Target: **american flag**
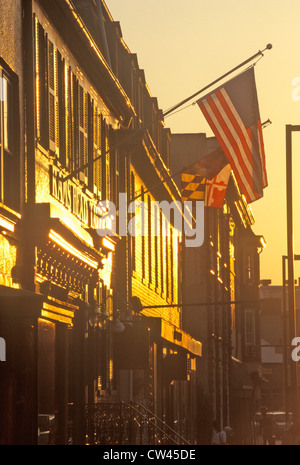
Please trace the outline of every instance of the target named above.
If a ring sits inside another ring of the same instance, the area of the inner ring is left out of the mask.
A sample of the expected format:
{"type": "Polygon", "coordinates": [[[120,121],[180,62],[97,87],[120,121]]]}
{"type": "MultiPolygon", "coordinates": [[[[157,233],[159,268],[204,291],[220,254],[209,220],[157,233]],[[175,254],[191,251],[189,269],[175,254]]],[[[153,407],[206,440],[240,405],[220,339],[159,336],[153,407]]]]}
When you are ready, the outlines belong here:
{"type": "Polygon", "coordinates": [[[197,102],[226,156],[231,166],[241,190],[249,204],[263,196],[263,190],[267,185],[267,177],[264,148],[255,79],[253,66],[225,84],[202,98],[197,102]]]}

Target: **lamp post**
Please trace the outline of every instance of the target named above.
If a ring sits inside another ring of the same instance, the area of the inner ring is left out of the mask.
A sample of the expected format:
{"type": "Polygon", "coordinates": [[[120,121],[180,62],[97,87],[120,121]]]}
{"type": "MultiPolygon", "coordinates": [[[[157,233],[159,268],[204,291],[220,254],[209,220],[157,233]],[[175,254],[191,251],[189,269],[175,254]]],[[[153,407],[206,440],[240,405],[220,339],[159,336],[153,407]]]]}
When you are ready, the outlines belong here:
{"type": "MultiPolygon", "coordinates": [[[[286,262],[288,258],[285,254],[282,257],[282,311],[283,333],[283,354],[284,390],[285,402],[286,420],[286,424],[288,420],[288,410],[289,412],[288,405],[288,368],[287,331],[288,327],[287,323],[288,319],[287,305],[286,286],[287,281],[286,278],[286,262]]],[[[294,260],[300,260],[300,255],[294,255],[294,260]]]]}
{"type": "MultiPolygon", "coordinates": [[[[300,125],[286,125],[286,191],[287,213],[287,248],[288,252],[287,256],[288,266],[288,303],[289,325],[289,336],[291,341],[296,335],[296,318],[295,295],[294,270],[294,250],[293,217],[293,200],[292,167],[292,132],[300,131],[300,125]]],[[[293,403],[292,408],[294,416],[294,420],[298,415],[298,394],[297,371],[297,364],[295,361],[291,366],[291,390],[293,403]]]]}
{"type": "Polygon", "coordinates": [[[288,369],[287,346],[287,321],[286,288],[286,264],[287,256],[283,255],[282,258],[282,307],[283,329],[283,367],[284,389],[285,406],[286,418],[286,424],[287,426],[288,414],[288,369]]]}

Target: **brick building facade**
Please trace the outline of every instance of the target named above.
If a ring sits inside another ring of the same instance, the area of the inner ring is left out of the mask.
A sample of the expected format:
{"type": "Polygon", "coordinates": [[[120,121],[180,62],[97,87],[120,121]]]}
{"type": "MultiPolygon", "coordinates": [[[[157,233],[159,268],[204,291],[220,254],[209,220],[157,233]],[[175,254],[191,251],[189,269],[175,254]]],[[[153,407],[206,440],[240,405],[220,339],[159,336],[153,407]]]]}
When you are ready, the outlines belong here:
{"type": "MultiPolygon", "coordinates": [[[[13,2],[13,8],[7,8],[7,2],[1,3],[1,89],[7,97],[1,103],[1,113],[9,104],[8,119],[1,118],[1,267],[1,336],[6,342],[6,361],[1,364],[1,444],[35,444],[43,441],[39,421],[55,419],[53,442],[57,444],[97,442],[103,432],[103,442],[108,441],[102,419],[108,418],[110,409],[122,407],[124,401],[130,412],[138,405],[155,415],[156,423],[164,418],[174,429],[174,434],[195,438],[195,420],[188,421],[193,411],[196,358],[201,358],[201,343],[183,331],[181,301],[181,240],[169,219],[159,213],[161,232],[156,237],[152,235],[154,211],[148,211],[145,220],[145,235],[117,235],[111,230],[104,236],[98,234],[100,200],[115,203],[120,220],[119,193],[125,193],[130,201],[139,190],[145,202],[180,199],[180,194],[173,180],[163,181],[169,171],[169,131],[165,127],[156,98],[152,97],[135,55],[130,52],[123,39],[119,23],[114,21],[103,1],[57,0],[51,2],[26,0],[13,2]],[[133,347],[145,354],[137,363],[133,347]],[[134,311],[133,299],[141,304],[139,314],[134,311]],[[121,321],[126,330],[118,334],[117,324],[121,321]],[[164,238],[163,227],[171,228],[172,232],[164,238]],[[134,327],[135,343],[127,336],[134,327]]],[[[120,439],[123,431],[116,431],[116,441],[136,441],[133,436],[120,439]]],[[[116,414],[109,419],[116,426],[116,414]]],[[[137,229],[141,219],[137,213],[137,229]]]]}

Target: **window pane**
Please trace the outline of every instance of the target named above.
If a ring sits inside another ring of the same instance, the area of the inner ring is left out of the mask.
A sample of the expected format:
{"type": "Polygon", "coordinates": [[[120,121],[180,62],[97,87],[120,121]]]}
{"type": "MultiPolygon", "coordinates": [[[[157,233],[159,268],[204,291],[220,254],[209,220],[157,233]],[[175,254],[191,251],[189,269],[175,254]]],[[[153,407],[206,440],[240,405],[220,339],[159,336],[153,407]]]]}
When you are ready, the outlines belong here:
{"type": "Polygon", "coordinates": [[[17,104],[16,98],[17,94],[17,82],[14,81],[13,73],[9,70],[7,71],[0,67],[0,142],[1,148],[0,193],[0,202],[13,209],[19,209],[19,192],[19,164],[16,155],[18,155],[19,137],[19,123],[18,112],[14,105],[17,104]]]}
{"type": "Polygon", "coordinates": [[[2,80],[2,84],[3,114],[3,144],[5,149],[11,150],[11,113],[10,115],[11,107],[11,86],[7,78],[4,76],[2,80]]]}

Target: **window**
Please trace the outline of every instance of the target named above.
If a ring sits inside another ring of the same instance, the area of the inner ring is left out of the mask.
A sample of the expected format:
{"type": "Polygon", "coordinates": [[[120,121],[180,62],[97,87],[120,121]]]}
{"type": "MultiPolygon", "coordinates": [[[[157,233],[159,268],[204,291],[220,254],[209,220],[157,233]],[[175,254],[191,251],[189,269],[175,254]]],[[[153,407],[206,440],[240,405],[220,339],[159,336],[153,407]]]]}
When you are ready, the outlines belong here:
{"type": "Polygon", "coordinates": [[[52,42],[48,39],[48,89],[49,121],[49,147],[51,151],[57,155],[59,155],[59,114],[58,91],[58,64],[57,50],[55,50],[52,42]]]}
{"type": "Polygon", "coordinates": [[[171,280],[170,285],[171,287],[170,291],[171,293],[171,297],[170,295],[172,302],[174,299],[174,276],[173,272],[174,268],[174,236],[173,229],[171,226],[170,231],[170,280],[171,280]]]}
{"type": "Polygon", "coordinates": [[[253,284],[254,280],[254,257],[253,253],[250,252],[245,254],[245,282],[248,284],[253,284]]]}
{"type": "Polygon", "coordinates": [[[110,154],[109,150],[110,142],[109,144],[110,136],[110,132],[111,128],[107,125],[104,119],[103,120],[103,145],[104,151],[102,161],[103,159],[103,170],[105,178],[104,179],[104,184],[102,189],[103,197],[103,198],[107,200],[111,200],[111,189],[110,166],[110,154]]]}
{"type": "Polygon", "coordinates": [[[19,125],[18,104],[18,81],[17,77],[10,69],[5,62],[0,59],[0,202],[13,209],[19,210],[19,164],[17,159],[19,139],[19,125]]]}
{"type": "Polygon", "coordinates": [[[59,51],[57,51],[57,73],[58,77],[57,96],[58,103],[57,112],[59,116],[57,123],[59,153],[60,162],[63,167],[66,167],[67,158],[66,149],[67,120],[66,116],[67,112],[67,80],[68,78],[67,69],[65,65],[65,61],[61,55],[59,51]]]}
{"type": "MultiPolygon", "coordinates": [[[[80,168],[88,162],[88,97],[86,93],[81,85],[79,85],[79,94],[78,98],[79,108],[79,166],[80,168]]],[[[87,183],[88,174],[88,170],[84,169],[80,175],[85,177],[80,179],[87,183]]]]}
{"type": "Polygon", "coordinates": [[[49,144],[48,112],[47,83],[47,36],[41,25],[37,22],[36,29],[36,88],[37,110],[37,135],[38,141],[47,151],[49,144]]]}
{"type": "Polygon", "coordinates": [[[149,279],[149,283],[152,283],[152,215],[151,202],[151,198],[149,194],[148,197],[148,261],[149,279]]]}
{"type": "Polygon", "coordinates": [[[160,238],[160,266],[161,278],[160,282],[161,286],[161,293],[163,293],[165,289],[164,288],[164,263],[165,259],[164,254],[164,243],[163,238],[164,234],[163,227],[163,218],[161,210],[159,213],[159,218],[160,238]]]}
{"type": "Polygon", "coordinates": [[[60,163],[65,167],[66,159],[67,142],[66,138],[67,130],[66,131],[67,119],[66,107],[68,100],[68,85],[64,59],[53,43],[50,39],[40,23],[36,22],[36,90],[37,122],[37,134],[38,142],[47,152],[49,149],[51,153],[60,159],[60,163]]]}
{"type": "Polygon", "coordinates": [[[153,206],[152,211],[153,218],[152,216],[152,236],[154,236],[154,261],[153,266],[155,279],[153,284],[155,285],[156,290],[158,290],[159,284],[159,211],[158,207],[154,202],[153,206]]]}
{"type": "Polygon", "coordinates": [[[251,309],[246,309],[245,312],[245,355],[247,356],[251,356],[255,355],[256,349],[256,341],[255,320],[255,310],[251,309]]]}
{"type": "MultiPolygon", "coordinates": [[[[136,271],[136,253],[135,246],[136,248],[135,234],[135,230],[132,232],[130,236],[131,246],[131,266],[132,270],[136,271]]],[[[131,199],[134,199],[135,197],[135,179],[134,174],[135,173],[131,172],[130,186],[131,192],[131,199]]]]}
{"type": "Polygon", "coordinates": [[[97,196],[101,198],[102,174],[102,161],[101,157],[102,139],[102,117],[98,110],[96,105],[93,103],[93,116],[94,120],[93,127],[93,156],[96,161],[94,161],[93,178],[94,192],[97,196]]]}
{"type": "MultiPolygon", "coordinates": [[[[165,258],[166,276],[166,293],[167,299],[169,296],[170,288],[170,284],[169,279],[170,277],[169,270],[170,272],[169,261],[170,255],[169,257],[170,252],[169,241],[169,235],[166,231],[165,238],[165,258]]],[[[167,227],[167,222],[166,224],[166,229],[167,227]]]]}
{"type": "Polygon", "coordinates": [[[145,278],[145,258],[146,260],[145,253],[145,222],[146,220],[145,215],[144,200],[145,202],[144,188],[145,187],[141,186],[141,200],[142,204],[141,209],[141,239],[142,245],[141,243],[142,251],[141,257],[142,261],[142,278],[145,278]]]}

